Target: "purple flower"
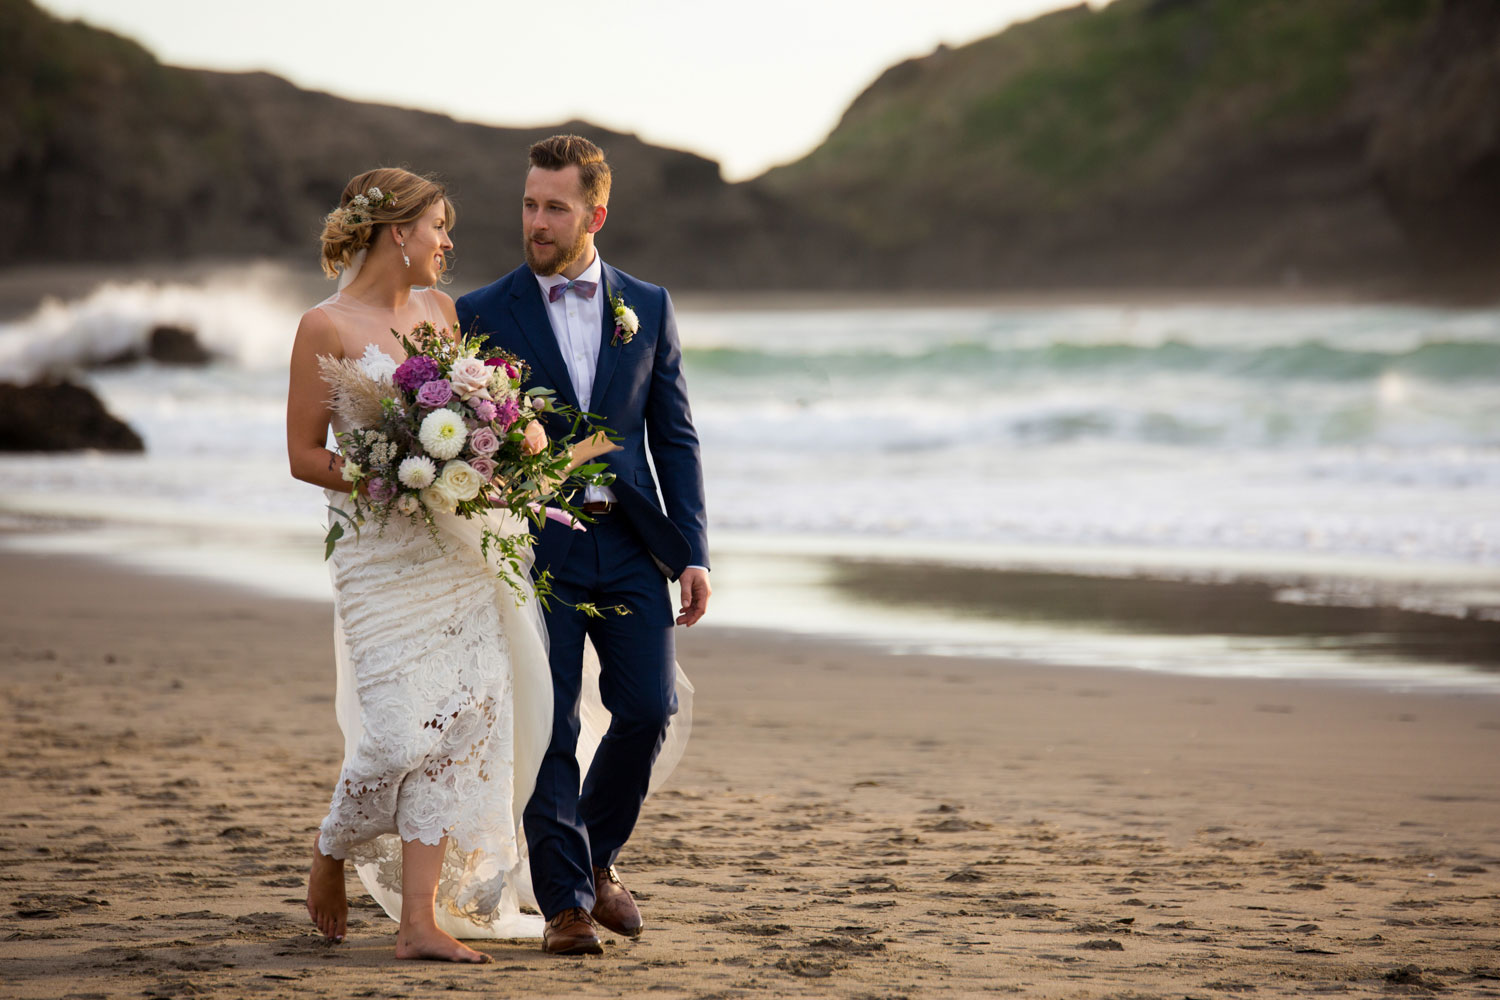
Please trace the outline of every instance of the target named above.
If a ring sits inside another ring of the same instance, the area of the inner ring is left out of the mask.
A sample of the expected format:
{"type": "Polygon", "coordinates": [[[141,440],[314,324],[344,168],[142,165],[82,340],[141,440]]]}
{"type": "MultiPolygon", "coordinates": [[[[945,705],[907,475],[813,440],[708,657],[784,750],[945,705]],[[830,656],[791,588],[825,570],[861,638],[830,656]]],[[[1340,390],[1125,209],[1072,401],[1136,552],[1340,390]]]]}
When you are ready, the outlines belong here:
{"type": "Polygon", "coordinates": [[[436,362],[424,355],[415,355],[402,362],[393,375],[393,379],[398,388],[406,392],[414,392],[423,385],[438,378],[440,370],[436,362]]]}
{"type": "Polygon", "coordinates": [[[367,488],[369,498],[376,503],[382,504],[391,500],[397,492],[397,485],[377,476],[369,481],[367,488]]]}
{"type": "Polygon", "coordinates": [[[508,430],[520,416],[520,409],[513,400],[506,399],[498,408],[497,420],[503,430],[508,430]]]}
{"type": "Polygon", "coordinates": [[[487,481],[491,480],[495,474],[496,464],[492,459],[484,457],[477,457],[469,460],[469,464],[481,478],[487,481]]]}
{"type": "Polygon", "coordinates": [[[433,409],[444,406],[452,399],[453,393],[451,384],[447,380],[437,379],[423,384],[417,392],[417,403],[424,408],[433,409]]]}
{"type": "Polygon", "coordinates": [[[481,422],[488,423],[495,420],[498,412],[494,403],[487,399],[475,397],[471,402],[475,415],[481,422]]]}

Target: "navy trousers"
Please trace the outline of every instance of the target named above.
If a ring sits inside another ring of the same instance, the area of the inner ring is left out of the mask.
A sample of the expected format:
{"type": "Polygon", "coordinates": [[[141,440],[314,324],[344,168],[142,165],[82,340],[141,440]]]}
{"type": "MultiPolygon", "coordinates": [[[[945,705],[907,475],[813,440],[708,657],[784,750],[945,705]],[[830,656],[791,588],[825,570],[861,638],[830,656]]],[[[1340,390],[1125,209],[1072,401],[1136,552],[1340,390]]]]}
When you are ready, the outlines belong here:
{"type": "Polygon", "coordinates": [[[674,685],[674,618],[666,582],[634,530],[618,510],[601,516],[573,539],[567,559],[550,567],[554,596],[545,612],[555,704],[552,737],[523,817],[534,887],[540,909],[548,919],[571,907],[593,908],[594,898],[592,868],[612,865],[634,827],[647,791],[651,768],[676,705],[674,685]],[[601,662],[600,693],[612,720],[580,789],[580,770],[576,757],[584,637],[590,638],[601,662]],[[624,605],[631,613],[592,618],[564,604],[624,605]]]}

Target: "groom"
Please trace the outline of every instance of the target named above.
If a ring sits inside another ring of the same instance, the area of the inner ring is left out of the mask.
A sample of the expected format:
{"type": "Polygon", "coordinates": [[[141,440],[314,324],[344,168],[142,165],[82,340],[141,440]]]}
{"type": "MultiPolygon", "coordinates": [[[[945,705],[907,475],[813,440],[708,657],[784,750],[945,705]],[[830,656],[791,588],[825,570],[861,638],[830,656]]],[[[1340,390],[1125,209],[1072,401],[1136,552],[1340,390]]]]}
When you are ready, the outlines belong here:
{"type": "MultiPolygon", "coordinates": [[[[673,615],[666,577],[680,582],[681,604],[674,624],[690,626],[702,618],[710,595],[704,494],[697,437],[690,414],[672,305],[667,292],[603,263],[593,241],[606,219],[612,174],[600,148],[581,136],[558,135],[532,145],[522,207],[525,265],[456,302],[460,325],[528,362],[533,384],[553,387],[559,397],[618,433],[622,449],[605,457],[616,477],[609,488],[588,487],[582,508],[595,519],[583,533],[548,519],[535,541],[536,571],[550,571],[555,598],[545,613],[555,700],[552,736],[523,818],[536,897],[547,921],[542,947],[556,954],[600,954],[596,923],[631,938],[642,932],[640,911],[612,867],[639,816],[656,754],[675,708],[673,615]],[[612,720],[582,785],[576,755],[583,646],[587,636],[601,660],[600,690],[612,720]],[[630,613],[587,617],[570,604],[623,605],[630,613]],[[630,308],[638,323],[616,323],[614,305],[630,308]],[[665,508],[645,454],[649,446],[665,508]]],[[[547,428],[555,438],[569,428],[559,420],[547,428]]]]}

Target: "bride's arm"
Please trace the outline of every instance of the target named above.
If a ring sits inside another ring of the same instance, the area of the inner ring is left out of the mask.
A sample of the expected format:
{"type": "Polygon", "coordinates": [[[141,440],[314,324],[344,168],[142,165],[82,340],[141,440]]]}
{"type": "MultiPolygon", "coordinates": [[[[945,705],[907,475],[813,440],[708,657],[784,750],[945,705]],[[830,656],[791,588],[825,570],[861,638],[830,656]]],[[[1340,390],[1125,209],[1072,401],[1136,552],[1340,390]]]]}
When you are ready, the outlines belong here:
{"type": "Polygon", "coordinates": [[[313,309],[303,315],[292,349],[287,408],[287,448],[291,474],[296,479],[340,492],[348,492],[349,484],[341,478],[343,459],[325,447],[332,413],[328,401],[328,387],[320,373],[318,359],[320,355],[343,357],[342,347],[334,327],[321,310],[313,309]]]}

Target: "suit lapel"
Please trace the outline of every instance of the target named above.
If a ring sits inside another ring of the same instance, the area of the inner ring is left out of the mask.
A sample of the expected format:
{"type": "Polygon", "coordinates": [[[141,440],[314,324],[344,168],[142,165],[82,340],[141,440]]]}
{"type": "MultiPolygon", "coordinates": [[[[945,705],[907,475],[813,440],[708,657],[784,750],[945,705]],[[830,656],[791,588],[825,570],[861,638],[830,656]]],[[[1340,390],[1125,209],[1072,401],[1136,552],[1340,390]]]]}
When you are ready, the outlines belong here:
{"type": "Polygon", "coordinates": [[[582,408],[575,392],[543,302],[539,283],[527,268],[512,284],[510,308],[513,316],[531,350],[531,356],[535,359],[538,370],[533,373],[534,384],[552,388],[564,401],[576,408],[582,408]]]}
{"type": "Polygon", "coordinates": [[[593,384],[590,410],[599,412],[611,377],[614,373],[623,345],[613,345],[615,325],[610,295],[623,295],[621,276],[618,272],[605,263],[602,267],[603,286],[598,292],[605,297],[601,304],[601,322],[599,355],[593,384]]]}

